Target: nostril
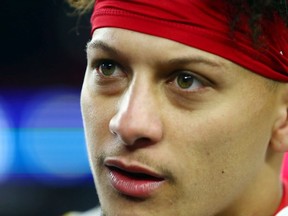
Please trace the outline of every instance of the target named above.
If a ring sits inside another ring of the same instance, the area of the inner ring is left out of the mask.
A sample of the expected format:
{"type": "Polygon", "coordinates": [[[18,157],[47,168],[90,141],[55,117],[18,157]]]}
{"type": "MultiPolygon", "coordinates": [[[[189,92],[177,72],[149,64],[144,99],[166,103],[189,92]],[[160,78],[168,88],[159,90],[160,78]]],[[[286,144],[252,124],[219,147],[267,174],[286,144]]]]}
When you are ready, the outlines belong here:
{"type": "Polygon", "coordinates": [[[142,137],[143,138],[139,138],[135,140],[134,141],[132,145],[130,144],[124,143],[127,145],[125,145],[128,150],[132,151],[136,149],[146,148],[147,147],[151,145],[155,144],[152,140],[148,138],[142,137]]]}
{"type": "Polygon", "coordinates": [[[110,129],[110,133],[114,135],[118,135],[117,134],[114,130],[110,129]]]}
{"type": "Polygon", "coordinates": [[[109,123],[109,127],[110,133],[116,136],[117,136],[118,132],[117,134],[117,129],[119,126],[119,119],[115,118],[118,116],[114,116],[110,121],[109,123]]]}
{"type": "Polygon", "coordinates": [[[109,126],[110,133],[113,134],[114,138],[119,139],[126,146],[130,146],[134,145],[138,147],[142,147],[151,145],[156,143],[160,141],[162,137],[162,122],[161,122],[158,114],[154,111],[153,106],[149,106],[145,107],[144,105],[139,108],[140,104],[144,104],[135,99],[131,101],[127,104],[122,102],[122,105],[114,116],[110,119],[109,126]]]}

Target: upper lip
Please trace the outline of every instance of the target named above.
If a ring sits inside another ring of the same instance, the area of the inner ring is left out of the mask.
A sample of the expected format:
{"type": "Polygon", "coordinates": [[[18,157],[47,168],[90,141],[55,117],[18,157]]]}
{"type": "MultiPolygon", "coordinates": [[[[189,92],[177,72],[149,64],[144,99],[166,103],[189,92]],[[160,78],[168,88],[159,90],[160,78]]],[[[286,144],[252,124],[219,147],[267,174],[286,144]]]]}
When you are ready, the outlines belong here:
{"type": "Polygon", "coordinates": [[[136,161],[128,162],[127,161],[115,158],[106,158],[104,162],[105,166],[106,166],[109,168],[117,168],[123,171],[131,173],[139,174],[143,174],[157,178],[162,179],[164,179],[164,176],[150,168],[136,161]]]}

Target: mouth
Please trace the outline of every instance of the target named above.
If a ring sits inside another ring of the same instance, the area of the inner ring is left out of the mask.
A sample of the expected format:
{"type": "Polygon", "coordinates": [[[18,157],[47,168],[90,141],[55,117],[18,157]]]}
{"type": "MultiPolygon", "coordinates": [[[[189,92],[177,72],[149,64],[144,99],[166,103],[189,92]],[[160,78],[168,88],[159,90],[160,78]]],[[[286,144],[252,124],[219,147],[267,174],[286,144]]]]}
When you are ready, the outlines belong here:
{"type": "Polygon", "coordinates": [[[124,165],[122,162],[114,160],[106,161],[105,165],[108,170],[108,177],[111,184],[114,189],[118,192],[122,194],[130,197],[141,198],[147,198],[157,191],[165,181],[165,178],[161,176],[161,175],[141,166],[135,165],[124,165]]]}

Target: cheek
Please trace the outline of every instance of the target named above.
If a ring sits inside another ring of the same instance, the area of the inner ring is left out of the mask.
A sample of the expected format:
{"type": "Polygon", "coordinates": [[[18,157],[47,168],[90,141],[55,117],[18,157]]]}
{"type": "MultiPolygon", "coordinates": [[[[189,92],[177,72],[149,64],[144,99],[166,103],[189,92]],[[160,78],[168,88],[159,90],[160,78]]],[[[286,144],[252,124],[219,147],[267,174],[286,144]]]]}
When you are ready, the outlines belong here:
{"type": "Polygon", "coordinates": [[[177,139],[181,140],[185,137],[182,150],[186,156],[191,158],[201,165],[209,168],[215,172],[221,173],[227,169],[238,169],[247,166],[253,161],[253,163],[260,160],[264,162],[267,145],[269,141],[269,131],[265,123],[259,121],[259,114],[251,115],[246,115],[241,112],[230,111],[225,109],[220,109],[219,111],[215,110],[213,113],[204,115],[199,114],[191,123],[187,125],[185,130],[179,132],[179,136],[177,139]]]}
{"type": "Polygon", "coordinates": [[[85,131],[87,146],[88,144],[89,153],[95,152],[95,149],[100,150],[103,148],[103,144],[107,142],[107,137],[110,137],[109,123],[112,116],[115,108],[115,104],[113,101],[105,99],[98,95],[91,95],[88,91],[84,89],[81,96],[81,104],[82,114],[85,131]]]}
{"type": "Polygon", "coordinates": [[[258,110],[254,113],[248,112],[248,107],[238,107],[239,109],[226,108],[227,106],[221,106],[214,108],[213,112],[199,111],[195,111],[189,115],[183,116],[180,112],[169,124],[169,133],[172,137],[166,139],[175,141],[170,143],[174,156],[170,158],[178,165],[174,167],[176,176],[182,188],[181,191],[189,197],[191,193],[203,201],[212,203],[220,197],[225,197],[227,201],[238,193],[240,187],[244,188],[247,184],[256,174],[264,163],[265,157],[265,153],[269,139],[269,128],[266,123],[260,120],[260,116],[264,115],[265,111],[258,110]],[[231,185],[235,186],[236,190],[231,189],[231,185]],[[257,132],[254,128],[258,128],[257,132]]]}

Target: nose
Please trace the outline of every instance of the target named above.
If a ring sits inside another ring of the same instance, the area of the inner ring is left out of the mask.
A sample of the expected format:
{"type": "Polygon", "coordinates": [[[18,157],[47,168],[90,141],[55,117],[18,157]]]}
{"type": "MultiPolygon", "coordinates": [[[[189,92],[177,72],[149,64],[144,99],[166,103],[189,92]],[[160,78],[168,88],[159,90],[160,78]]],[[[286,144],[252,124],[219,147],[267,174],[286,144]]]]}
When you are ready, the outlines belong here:
{"type": "Polygon", "coordinates": [[[163,135],[163,131],[162,124],[159,114],[160,109],[157,105],[157,100],[155,95],[147,85],[145,88],[145,84],[138,85],[134,84],[135,85],[130,86],[128,90],[126,91],[119,104],[117,112],[110,121],[109,126],[111,132],[120,138],[124,145],[129,146],[138,146],[137,143],[144,143],[149,144],[154,144],[160,141],[163,135]]]}

